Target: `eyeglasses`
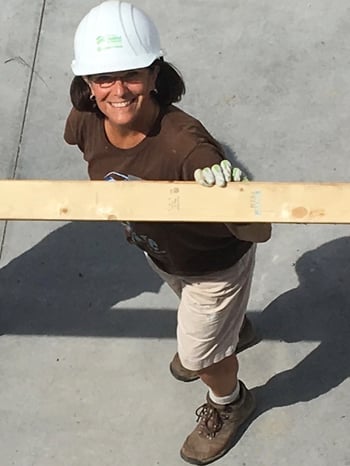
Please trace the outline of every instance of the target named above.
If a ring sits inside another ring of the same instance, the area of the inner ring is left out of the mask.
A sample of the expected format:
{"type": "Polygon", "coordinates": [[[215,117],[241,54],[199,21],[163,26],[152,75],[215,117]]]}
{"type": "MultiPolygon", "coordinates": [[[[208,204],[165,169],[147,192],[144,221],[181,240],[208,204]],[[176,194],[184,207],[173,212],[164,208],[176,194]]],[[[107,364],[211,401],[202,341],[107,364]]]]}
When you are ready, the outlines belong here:
{"type": "Polygon", "coordinates": [[[144,69],[137,69],[129,71],[124,72],[96,74],[88,76],[88,80],[102,88],[108,88],[114,85],[118,81],[125,83],[138,83],[142,81],[145,76],[144,69]]]}

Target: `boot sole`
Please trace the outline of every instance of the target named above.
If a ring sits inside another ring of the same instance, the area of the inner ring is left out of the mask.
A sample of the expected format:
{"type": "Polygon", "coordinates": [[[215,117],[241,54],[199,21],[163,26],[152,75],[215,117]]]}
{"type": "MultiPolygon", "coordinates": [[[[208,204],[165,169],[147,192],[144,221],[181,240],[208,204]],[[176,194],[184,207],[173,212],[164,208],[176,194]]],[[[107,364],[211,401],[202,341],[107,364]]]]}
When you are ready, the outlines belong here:
{"type": "Polygon", "coordinates": [[[183,376],[183,377],[174,371],[173,370],[171,366],[171,364],[169,367],[170,371],[174,378],[178,380],[178,381],[185,382],[192,382],[197,380],[201,377],[197,376],[189,377],[183,376]]]}

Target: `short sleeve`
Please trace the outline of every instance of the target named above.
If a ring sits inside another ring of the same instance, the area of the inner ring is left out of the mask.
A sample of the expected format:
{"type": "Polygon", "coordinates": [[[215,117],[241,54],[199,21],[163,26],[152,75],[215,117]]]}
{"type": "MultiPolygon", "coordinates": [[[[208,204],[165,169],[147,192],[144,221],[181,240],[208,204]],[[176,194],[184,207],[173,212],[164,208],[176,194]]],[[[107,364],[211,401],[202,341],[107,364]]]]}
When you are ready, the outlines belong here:
{"type": "Polygon", "coordinates": [[[77,143],[76,132],[74,126],[74,119],[75,121],[74,114],[74,110],[73,108],[70,112],[66,121],[64,133],[64,139],[68,144],[72,145],[76,145],[77,143]]]}
{"type": "Polygon", "coordinates": [[[77,110],[73,108],[70,112],[66,121],[64,133],[64,139],[68,144],[73,145],[77,145],[82,152],[84,152],[84,146],[83,127],[84,129],[83,118],[81,112],[77,111],[77,110]]]}
{"type": "Polygon", "coordinates": [[[197,144],[194,148],[188,155],[185,160],[183,164],[183,179],[186,181],[194,181],[194,173],[196,169],[201,168],[209,167],[215,164],[219,163],[225,158],[224,153],[219,144],[215,144],[209,141],[207,142],[201,142],[197,144]]]}

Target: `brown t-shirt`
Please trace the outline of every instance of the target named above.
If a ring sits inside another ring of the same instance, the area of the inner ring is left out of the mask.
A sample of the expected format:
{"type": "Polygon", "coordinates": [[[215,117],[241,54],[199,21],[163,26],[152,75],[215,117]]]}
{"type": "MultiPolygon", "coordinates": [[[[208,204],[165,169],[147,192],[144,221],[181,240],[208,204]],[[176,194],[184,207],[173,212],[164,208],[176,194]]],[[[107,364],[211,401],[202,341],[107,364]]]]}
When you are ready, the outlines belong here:
{"type": "MultiPolygon", "coordinates": [[[[224,158],[223,150],[217,142],[207,131],[200,122],[176,107],[170,106],[162,110],[150,134],[135,147],[128,149],[120,149],[112,145],[106,137],[103,119],[92,113],[82,112],[72,109],[66,123],[64,138],[68,144],[77,145],[83,153],[88,165],[89,177],[94,180],[102,180],[111,172],[116,172],[122,176],[113,175],[113,179],[123,179],[123,175],[149,180],[194,181],[194,170],[218,163],[224,158]]],[[[168,222],[126,222],[125,226],[128,240],[147,252],[155,263],[162,269],[169,273],[181,275],[200,275],[228,268],[238,261],[250,247],[252,243],[239,240],[230,233],[224,223],[168,222]]]]}

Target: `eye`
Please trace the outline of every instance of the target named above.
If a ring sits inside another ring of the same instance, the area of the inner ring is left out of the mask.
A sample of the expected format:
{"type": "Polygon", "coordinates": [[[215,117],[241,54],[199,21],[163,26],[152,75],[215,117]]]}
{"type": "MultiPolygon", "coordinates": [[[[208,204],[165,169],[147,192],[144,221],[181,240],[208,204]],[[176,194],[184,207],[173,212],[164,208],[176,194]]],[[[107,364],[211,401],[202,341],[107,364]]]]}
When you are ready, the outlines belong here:
{"type": "Polygon", "coordinates": [[[114,75],[110,74],[102,74],[100,75],[91,75],[89,79],[94,83],[99,85],[103,84],[107,84],[112,83],[116,79],[114,75]]]}
{"type": "Polygon", "coordinates": [[[95,81],[97,84],[104,83],[112,83],[115,79],[116,78],[112,75],[99,75],[101,76],[97,76],[95,81]]]}
{"type": "Polygon", "coordinates": [[[132,70],[134,71],[127,72],[123,77],[123,79],[127,81],[132,82],[140,81],[142,77],[141,72],[138,70],[132,70]]]}

